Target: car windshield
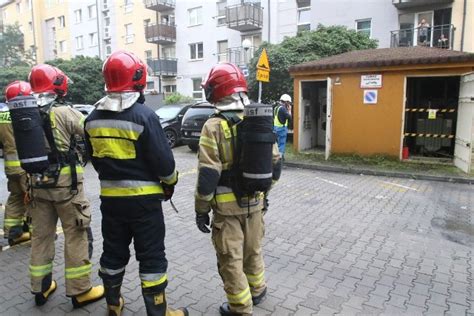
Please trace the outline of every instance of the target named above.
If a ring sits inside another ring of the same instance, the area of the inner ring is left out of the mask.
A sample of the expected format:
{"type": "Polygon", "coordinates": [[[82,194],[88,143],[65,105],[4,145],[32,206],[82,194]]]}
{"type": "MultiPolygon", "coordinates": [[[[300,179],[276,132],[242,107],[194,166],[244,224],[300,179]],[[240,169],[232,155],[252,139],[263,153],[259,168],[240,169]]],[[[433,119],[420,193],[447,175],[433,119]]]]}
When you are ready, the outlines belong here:
{"type": "Polygon", "coordinates": [[[161,118],[159,119],[166,120],[171,119],[177,116],[180,111],[181,111],[182,107],[180,106],[164,106],[160,108],[154,112],[161,118]]]}
{"type": "Polygon", "coordinates": [[[189,116],[208,115],[212,114],[214,112],[214,108],[210,107],[192,107],[189,112],[189,116]]]}

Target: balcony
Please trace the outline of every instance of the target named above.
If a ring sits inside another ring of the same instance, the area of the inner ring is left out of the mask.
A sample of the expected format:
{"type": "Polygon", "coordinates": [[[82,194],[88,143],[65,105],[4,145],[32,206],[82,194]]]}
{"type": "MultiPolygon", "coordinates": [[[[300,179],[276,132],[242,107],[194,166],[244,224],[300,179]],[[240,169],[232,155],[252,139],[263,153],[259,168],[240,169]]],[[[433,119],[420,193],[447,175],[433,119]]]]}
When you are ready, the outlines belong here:
{"type": "Polygon", "coordinates": [[[161,58],[163,59],[148,59],[147,62],[148,66],[152,69],[154,77],[155,76],[167,76],[172,77],[177,75],[177,59],[173,59],[169,58],[167,59],[161,58]]]}
{"type": "Polygon", "coordinates": [[[219,54],[217,54],[218,62],[229,62],[234,64],[238,66],[247,66],[250,61],[253,57],[255,52],[259,47],[249,47],[247,50],[242,47],[234,47],[232,48],[228,48],[227,51],[219,54]]]}
{"type": "Polygon", "coordinates": [[[242,3],[242,4],[231,6],[226,7],[225,13],[227,26],[228,28],[242,32],[249,31],[258,30],[262,28],[263,24],[263,8],[259,4],[251,3],[242,3]]]}
{"type": "Polygon", "coordinates": [[[446,49],[453,49],[455,30],[454,26],[450,23],[445,25],[438,25],[422,28],[401,29],[399,30],[391,31],[391,47],[406,47],[417,46],[436,47],[446,49]]]}
{"type": "Polygon", "coordinates": [[[392,0],[392,4],[398,9],[403,9],[421,6],[427,5],[429,6],[433,6],[439,4],[448,4],[454,2],[454,0],[392,0]]]}
{"type": "Polygon", "coordinates": [[[167,45],[168,44],[172,44],[176,42],[176,26],[173,24],[150,24],[145,26],[145,35],[147,42],[157,44],[167,45]]]}
{"type": "Polygon", "coordinates": [[[159,12],[163,12],[170,11],[175,9],[175,0],[144,0],[145,8],[153,10],[159,12]]]}

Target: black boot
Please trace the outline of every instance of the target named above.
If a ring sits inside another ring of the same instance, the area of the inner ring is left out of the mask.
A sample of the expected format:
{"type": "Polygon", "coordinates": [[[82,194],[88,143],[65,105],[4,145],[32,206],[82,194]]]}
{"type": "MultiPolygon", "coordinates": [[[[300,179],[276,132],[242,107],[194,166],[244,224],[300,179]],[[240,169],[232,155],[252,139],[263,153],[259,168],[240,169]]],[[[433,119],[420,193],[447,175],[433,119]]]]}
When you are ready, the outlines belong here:
{"type": "Polygon", "coordinates": [[[230,310],[230,306],[229,303],[226,302],[222,304],[219,309],[220,315],[225,316],[240,316],[245,315],[239,313],[233,312],[230,310]]]}
{"type": "Polygon", "coordinates": [[[176,310],[172,309],[167,306],[166,298],[164,290],[158,291],[154,291],[153,288],[142,289],[142,292],[145,303],[147,314],[149,316],[187,316],[190,314],[186,308],[180,308],[176,310]]]}
{"type": "Polygon", "coordinates": [[[265,297],[267,292],[267,289],[266,286],[262,293],[257,296],[252,296],[252,301],[254,306],[259,304],[264,298],[265,297]]]}
{"type": "Polygon", "coordinates": [[[36,293],[35,296],[35,303],[37,306],[41,306],[45,304],[49,298],[55,291],[57,289],[57,285],[56,281],[52,280],[52,274],[48,274],[50,275],[45,276],[42,281],[42,288],[41,293],[36,293]]]}

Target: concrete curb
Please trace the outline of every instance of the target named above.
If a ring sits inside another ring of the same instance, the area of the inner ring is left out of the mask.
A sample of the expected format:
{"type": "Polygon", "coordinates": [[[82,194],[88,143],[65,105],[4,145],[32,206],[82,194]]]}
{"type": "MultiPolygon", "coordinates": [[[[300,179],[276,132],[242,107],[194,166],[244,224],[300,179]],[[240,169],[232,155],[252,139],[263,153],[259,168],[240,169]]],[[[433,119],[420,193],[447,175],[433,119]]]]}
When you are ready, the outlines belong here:
{"type": "Polygon", "coordinates": [[[474,178],[470,178],[447,176],[426,175],[422,174],[406,173],[402,172],[380,171],[368,169],[361,168],[347,167],[333,166],[317,164],[310,164],[294,162],[285,161],[284,166],[292,168],[296,168],[341,173],[355,174],[362,175],[381,176],[401,178],[419,180],[423,180],[445,182],[467,184],[474,184],[474,178]]]}

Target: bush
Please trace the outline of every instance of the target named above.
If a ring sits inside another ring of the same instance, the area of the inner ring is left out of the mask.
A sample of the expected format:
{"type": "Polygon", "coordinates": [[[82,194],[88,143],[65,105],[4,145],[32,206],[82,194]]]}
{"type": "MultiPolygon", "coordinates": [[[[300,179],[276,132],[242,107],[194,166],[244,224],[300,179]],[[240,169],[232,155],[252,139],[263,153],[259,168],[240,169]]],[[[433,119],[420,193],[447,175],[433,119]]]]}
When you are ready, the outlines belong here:
{"type": "Polygon", "coordinates": [[[164,101],[165,104],[173,104],[186,103],[190,103],[194,101],[193,97],[185,96],[177,92],[176,92],[167,96],[164,101]]]}

